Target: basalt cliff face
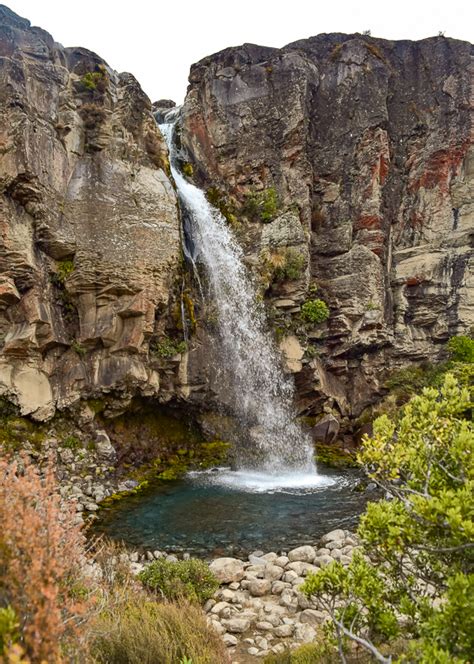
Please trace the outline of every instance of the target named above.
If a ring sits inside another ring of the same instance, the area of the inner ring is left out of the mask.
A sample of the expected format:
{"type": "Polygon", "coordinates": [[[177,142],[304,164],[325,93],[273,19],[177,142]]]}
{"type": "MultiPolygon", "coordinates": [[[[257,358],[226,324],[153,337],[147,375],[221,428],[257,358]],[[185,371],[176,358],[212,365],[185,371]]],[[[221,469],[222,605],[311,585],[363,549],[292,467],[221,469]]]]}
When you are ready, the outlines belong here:
{"type": "MultiPolygon", "coordinates": [[[[332,413],[348,433],[364,409],[378,400],[385,376],[396,368],[425,360],[438,360],[448,336],[466,331],[473,322],[472,234],[474,225],[472,127],[472,45],[440,37],[418,42],[389,42],[368,37],[332,34],[297,42],[280,50],[249,45],[222,51],[194,65],[176,136],[187,175],[204,188],[232,223],[257,281],[289,370],[295,375],[300,415],[332,413]],[[327,322],[314,326],[301,320],[302,303],[317,296],[327,302],[331,314],[327,322]]],[[[50,420],[57,411],[77,413],[80,422],[95,420],[94,401],[101,400],[101,418],[111,418],[137,406],[170,402],[197,414],[209,436],[226,433],[222,418],[212,416],[220,400],[212,368],[212,311],[202,305],[182,256],[180,218],[165,143],[155,123],[152,106],[132,74],[118,74],[93,52],[57,45],[50,35],[0,5],[0,393],[34,420],[50,420]],[[182,351],[183,321],[192,334],[187,352],[182,351]]]]}
{"type": "Polygon", "coordinates": [[[471,44],[438,36],[418,42],[392,42],[361,35],[329,34],[303,40],[278,49],[248,45],[227,49],[192,66],[182,117],[181,140],[184,158],[193,164],[195,180],[209,191],[236,229],[269,306],[270,317],[278,330],[289,370],[295,374],[300,412],[316,415],[324,408],[349,426],[376,399],[387,373],[411,363],[440,360],[448,336],[465,332],[473,323],[474,285],[472,269],[474,219],[473,84],[473,52],[471,44]],[[330,317],[322,326],[301,326],[300,306],[310,297],[322,298],[329,305],[330,317]]]}

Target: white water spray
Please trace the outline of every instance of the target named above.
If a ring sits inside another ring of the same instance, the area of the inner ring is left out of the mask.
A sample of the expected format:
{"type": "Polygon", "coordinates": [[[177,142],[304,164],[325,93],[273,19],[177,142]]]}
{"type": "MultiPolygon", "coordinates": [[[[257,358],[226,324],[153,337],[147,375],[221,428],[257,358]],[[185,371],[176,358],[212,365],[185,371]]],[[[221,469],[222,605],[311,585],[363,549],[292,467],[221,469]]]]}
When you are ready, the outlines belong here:
{"type": "Polygon", "coordinates": [[[283,374],[280,358],[266,324],[263,307],[257,300],[256,293],[243,262],[242,252],[221,213],[211,205],[202,191],[186,180],[177,168],[175,151],[172,139],[176,113],[171,112],[160,128],[167,141],[170,153],[171,170],[178,190],[181,204],[187,214],[193,248],[192,263],[204,266],[209,298],[215,305],[217,312],[218,337],[220,348],[216,349],[216,357],[232,390],[234,413],[241,425],[244,439],[249,443],[242,448],[238,465],[240,471],[248,469],[276,475],[280,478],[287,477],[287,485],[295,474],[305,474],[306,485],[311,484],[310,477],[317,478],[311,442],[294,420],[292,382],[283,374]]]}

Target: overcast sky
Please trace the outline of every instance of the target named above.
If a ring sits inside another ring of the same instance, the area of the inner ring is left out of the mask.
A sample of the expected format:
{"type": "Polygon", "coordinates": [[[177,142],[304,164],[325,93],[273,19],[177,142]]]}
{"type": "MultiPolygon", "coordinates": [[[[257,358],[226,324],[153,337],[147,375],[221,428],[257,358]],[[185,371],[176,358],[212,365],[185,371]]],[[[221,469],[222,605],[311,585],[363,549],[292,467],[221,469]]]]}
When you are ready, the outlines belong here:
{"type": "Polygon", "coordinates": [[[50,32],[54,38],[65,46],[83,46],[98,53],[114,69],[133,73],[151,99],[170,98],[180,103],[184,98],[190,65],[208,55],[227,47],[247,42],[279,47],[299,39],[325,32],[360,32],[370,29],[373,36],[394,39],[419,39],[435,35],[442,31],[448,36],[473,42],[474,35],[474,2],[467,0],[339,0],[235,0],[228,2],[213,0],[82,0],[6,0],[6,4],[14,11],[50,32]]]}

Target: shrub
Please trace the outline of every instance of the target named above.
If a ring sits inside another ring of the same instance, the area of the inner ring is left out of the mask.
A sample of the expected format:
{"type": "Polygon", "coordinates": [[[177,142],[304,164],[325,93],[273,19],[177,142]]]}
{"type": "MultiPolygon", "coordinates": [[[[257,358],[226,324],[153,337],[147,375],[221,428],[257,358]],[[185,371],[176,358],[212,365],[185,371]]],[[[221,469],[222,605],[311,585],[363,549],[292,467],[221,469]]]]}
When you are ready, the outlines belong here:
{"type": "Polygon", "coordinates": [[[19,640],[19,623],[15,610],[10,606],[0,608],[0,655],[1,655],[19,640]]]}
{"type": "Polygon", "coordinates": [[[57,271],[53,275],[53,281],[59,282],[60,284],[64,284],[67,278],[71,275],[74,270],[74,264],[72,260],[63,260],[57,262],[57,271]]]}
{"type": "Polygon", "coordinates": [[[80,111],[79,111],[84,123],[84,127],[88,130],[97,130],[104,121],[106,117],[106,111],[103,107],[96,103],[88,103],[81,106],[80,111]]]}
{"type": "Polygon", "coordinates": [[[241,211],[252,221],[258,221],[267,223],[273,220],[277,213],[279,208],[277,194],[274,186],[260,191],[247,193],[245,201],[241,211]]]}
{"type": "Polygon", "coordinates": [[[466,419],[471,403],[468,389],[460,386],[452,374],[447,374],[441,389],[427,388],[404,407],[397,421],[384,415],[374,422],[374,437],[365,439],[359,458],[370,477],[390,498],[369,504],[358,529],[363,548],[346,568],[336,561],[316,574],[309,575],[302,588],[303,593],[316,599],[320,607],[328,611],[332,620],[334,642],[342,654],[350,640],[355,640],[379,662],[388,663],[395,660],[382,654],[379,643],[384,642],[392,652],[397,639],[403,637],[408,658],[396,660],[424,663],[470,662],[474,646],[474,608],[472,601],[474,586],[474,433],[472,423],[466,419]]]}
{"type": "Polygon", "coordinates": [[[181,661],[191,661],[197,664],[223,664],[228,661],[224,646],[216,632],[208,625],[200,607],[188,604],[163,604],[137,597],[131,597],[127,603],[110,608],[102,614],[94,627],[95,636],[92,646],[93,659],[100,664],[177,664],[181,661]]]}
{"type": "Polygon", "coordinates": [[[13,614],[18,619],[21,642],[27,654],[34,662],[60,662],[62,652],[78,639],[78,626],[88,607],[88,587],[82,577],[82,568],[85,545],[84,537],[75,519],[74,505],[62,503],[51,463],[43,476],[24,456],[20,463],[0,458],[0,583],[2,600],[12,611],[2,616],[2,624],[9,623],[10,635],[13,628],[13,614]],[[79,598],[76,590],[80,587],[84,591],[79,598]]]}
{"type": "Polygon", "coordinates": [[[81,446],[81,442],[77,437],[73,435],[68,435],[62,442],[62,446],[68,449],[75,450],[79,449],[81,446]]]}
{"type": "Polygon", "coordinates": [[[270,256],[270,262],[274,267],[274,277],[276,281],[295,280],[301,278],[306,264],[306,257],[297,250],[293,248],[288,248],[281,254],[274,254],[270,256]]]}
{"type": "Polygon", "coordinates": [[[308,300],[301,306],[301,314],[304,320],[308,322],[319,324],[327,320],[330,314],[327,304],[322,299],[311,299],[313,300],[308,300]]]}
{"type": "Polygon", "coordinates": [[[102,93],[105,92],[107,86],[108,80],[106,69],[104,65],[98,65],[94,71],[90,71],[85,73],[80,80],[80,85],[84,91],[93,92],[97,90],[102,93]]]}
{"type": "Polygon", "coordinates": [[[470,363],[474,363],[474,339],[468,336],[456,336],[450,338],[448,342],[447,347],[451,357],[454,361],[470,363]]]}
{"type": "Polygon", "coordinates": [[[155,340],[150,343],[150,351],[153,355],[163,359],[169,359],[179,354],[185,353],[187,349],[187,345],[185,341],[177,341],[173,340],[168,337],[164,337],[160,340],[155,340]]]}
{"type": "Polygon", "coordinates": [[[211,597],[220,585],[206,563],[197,559],[191,559],[174,562],[158,559],[147,566],[139,575],[141,582],[149,589],[159,593],[165,598],[172,599],[184,597],[190,600],[196,600],[202,603],[211,597]]]}

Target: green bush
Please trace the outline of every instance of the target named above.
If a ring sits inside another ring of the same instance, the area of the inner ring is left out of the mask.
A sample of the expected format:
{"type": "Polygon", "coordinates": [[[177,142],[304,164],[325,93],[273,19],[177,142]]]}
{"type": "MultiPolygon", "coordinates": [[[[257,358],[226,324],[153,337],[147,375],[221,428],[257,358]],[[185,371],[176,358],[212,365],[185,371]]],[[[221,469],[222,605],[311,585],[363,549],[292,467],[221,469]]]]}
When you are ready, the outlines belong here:
{"type": "Polygon", "coordinates": [[[168,337],[164,337],[160,340],[155,340],[150,343],[150,352],[155,356],[164,359],[169,359],[179,354],[186,352],[187,346],[186,341],[177,341],[173,340],[168,337]]]}
{"type": "Polygon", "coordinates": [[[327,320],[330,314],[327,304],[322,299],[311,299],[313,300],[308,300],[301,306],[301,314],[304,320],[312,323],[319,324],[327,320]]]}
{"type": "Polygon", "coordinates": [[[80,449],[78,448],[82,447],[81,442],[77,437],[73,435],[68,435],[62,442],[62,446],[68,449],[75,450],[80,449]]]}
{"type": "Polygon", "coordinates": [[[474,339],[468,336],[456,336],[450,338],[448,342],[447,347],[451,357],[454,361],[470,363],[474,363],[474,339]]]}
{"type": "Polygon", "coordinates": [[[66,280],[72,273],[74,270],[74,264],[72,260],[57,261],[57,270],[56,275],[58,280],[63,284],[66,280]]]}
{"type": "Polygon", "coordinates": [[[172,599],[183,597],[189,600],[204,602],[212,596],[220,585],[205,562],[197,559],[192,559],[173,562],[160,559],[151,563],[139,574],[139,578],[146,588],[159,593],[165,598],[172,599]]]}
{"type": "Polygon", "coordinates": [[[276,281],[295,280],[301,278],[306,264],[306,257],[294,248],[287,248],[283,254],[280,261],[273,261],[277,264],[274,269],[274,278],[276,281]]]}
{"type": "Polygon", "coordinates": [[[5,650],[18,641],[20,636],[20,626],[16,611],[10,606],[0,608],[0,656],[5,655],[5,650]]]}
{"type": "Polygon", "coordinates": [[[85,73],[80,80],[80,84],[83,90],[90,92],[97,90],[102,93],[105,91],[108,82],[108,78],[106,69],[104,65],[97,65],[94,71],[90,71],[85,73]]]}
{"type": "Polygon", "coordinates": [[[381,416],[375,421],[373,438],[365,438],[359,458],[368,475],[384,492],[388,499],[369,503],[358,530],[363,549],[355,554],[349,566],[334,562],[318,573],[309,575],[301,588],[306,595],[312,597],[332,618],[334,646],[341,651],[347,650],[347,642],[355,639],[380,662],[407,662],[425,664],[469,663],[474,649],[474,544],[474,431],[470,416],[471,401],[468,389],[460,386],[453,375],[448,373],[441,388],[426,388],[403,408],[397,419],[381,416]],[[381,642],[394,656],[399,639],[404,641],[404,654],[397,660],[381,654],[381,642]]]}
{"type": "Polygon", "coordinates": [[[242,208],[242,212],[252,221],[258,221],[267,223],[273,220],[277,214],[279,207],[277,194],[274,187],[271,187],[262,191],[248,193],[242,208]]]}
{"type": "Polygon", "coordinates": [[[101,614],[93,627],[94,637],[91,648],[94,663],[103,664],[177,664],[191,661],[197,664],[221,664],[227,660],[224,645],[213,629],[208,625],[200,607],[187,604],[176,604],[160,603],[133,596],[127,603],[114,606],[101,614]]]}

